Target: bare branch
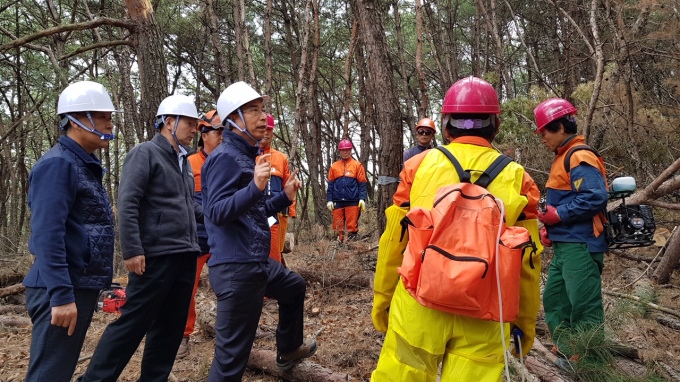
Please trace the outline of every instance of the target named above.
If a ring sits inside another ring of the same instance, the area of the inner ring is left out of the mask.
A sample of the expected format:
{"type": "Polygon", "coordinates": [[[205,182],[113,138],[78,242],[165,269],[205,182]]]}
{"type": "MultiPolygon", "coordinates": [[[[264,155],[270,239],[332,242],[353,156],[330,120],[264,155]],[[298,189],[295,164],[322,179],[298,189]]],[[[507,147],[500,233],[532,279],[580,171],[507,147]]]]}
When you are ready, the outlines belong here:
{"type": "Polygon", "coordinates": [[[90,50],[107,47],[124,45],[133,46],[133,42],[129,40],[115,40],[113,41],[104,41],[97,43],[84,47],[82,47],[70,53],[59,58],[59,61],[61,61],[77,55],[86,52],[90,50]]]}
{"type": "Polygon", "coordinates": [[[55,27],[42,30],[31,35],[20,38],[3,45],[0,45],[0,52],[3,52],[13,48],[19,47],[36,40],[45,37],[64,32],[92,29],[104,25],[115,26],[128,29],[132,31],[136,26],[133,22],[123,20],[110,18],[99,18],[91,21],[81,23],[62,25],[55,27]]]}

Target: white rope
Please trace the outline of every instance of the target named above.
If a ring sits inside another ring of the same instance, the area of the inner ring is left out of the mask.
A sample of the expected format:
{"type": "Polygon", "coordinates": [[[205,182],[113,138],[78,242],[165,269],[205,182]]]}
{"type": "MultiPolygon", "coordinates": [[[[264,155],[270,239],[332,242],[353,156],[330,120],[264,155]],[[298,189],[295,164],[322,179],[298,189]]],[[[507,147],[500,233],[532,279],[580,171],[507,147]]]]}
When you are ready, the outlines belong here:
{"type": "Polygon", "coordinates": [[[500,209],[501,215],[501,221],[499,225],[496,243],[496,256],[495,263],[497,284],[497,288],[499,303],[499,320],[501,336],[506,380],[509,382],[510,380],[509,364],[506,352],[507,347],[505,339],[505,331],[503,319],[503,310],[502,291],[501,289],[499,261],[500,253],[500,241],[503,225],[503,220],[505,216],[504,203],[499,197],[496,201],[500,209]]]}

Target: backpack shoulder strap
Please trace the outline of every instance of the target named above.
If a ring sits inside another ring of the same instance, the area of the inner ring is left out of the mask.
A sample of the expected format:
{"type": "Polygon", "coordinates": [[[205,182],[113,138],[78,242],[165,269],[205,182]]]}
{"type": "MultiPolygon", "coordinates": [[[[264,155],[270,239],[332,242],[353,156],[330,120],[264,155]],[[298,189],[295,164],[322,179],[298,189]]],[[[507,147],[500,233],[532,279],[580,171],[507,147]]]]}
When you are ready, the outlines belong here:
{"type": "Polygon", "coordinates": [[[451,161],[455,168],[460,180],[460,182],[469,183],[471,182],[471,176],[470,172],[463,170],[458,160],[446,149],[442,146],[437,146],[436,149],[444,153],[447,158],[451,161]]]}
{"type": "Polygon", "coordinates": [[[576,146],[570,149],[565,156],[564,161],[564,165],[565,171],[568,175],[570,172],[570,160],[573,153],[577,151],[584,150],[590,151],[594,153],[598,158],[601,157],[599,153],[594,149],[589,146],[585,145],[579,145],[581,146],[576,146]]]}
{"type": "Polygon", "coordinates": [[[499,155],[476,181],[475,184],[485,188],[487,188],[489,185],[500,173],[512,160],[511,158],[503,154],[499,154],[499,155]]]}

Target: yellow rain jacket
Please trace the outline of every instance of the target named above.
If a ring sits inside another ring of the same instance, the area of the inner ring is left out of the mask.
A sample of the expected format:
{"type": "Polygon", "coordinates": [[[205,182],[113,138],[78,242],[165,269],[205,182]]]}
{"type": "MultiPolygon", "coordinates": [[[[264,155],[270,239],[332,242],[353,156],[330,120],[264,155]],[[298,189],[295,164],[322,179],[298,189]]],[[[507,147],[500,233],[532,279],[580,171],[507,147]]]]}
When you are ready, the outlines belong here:
{"type": "MultiPolygon", "coordinates": [[[[408,233],[403,233],[400,223],[411,207],[432,208],[436,191],[444,185],[460,182],[451,162],[438,150],[429,150],[407,161],[400,175],[401,181],[393,199],[394,204],[385,211],[387,219],[386,229],[380,239],[374,286],[373,323],[377,330],[387,333],[377,368],[372,377],[372,381],[420,381],[437,374],[438,364],[446,354],[442,371],[442,382],[448,379],[484,381],[495,381],[500,378],[503,367],[503,349],[501,343],[499,323],[455,315],[424,307],[411,297],[400,282],[397,269],[402,263],[403,253],[408,241],[408,233]]],[[[520,313],[511,326],[520,328],[524,334],[522,341],[522,352],[525,356],[532,347],[535,336],[535,323],[540,303],[539,282],[541,267],[540,254],[542,250],[538,233],[537,210],[539,191],[533,180],[518,163],[511,162],[487,188],[496,197],[502,199],[505,205],[507,225],[527,227],[539,250],[533,256],[524,255],[521,274],[520,313]]],[[[445,147],[458,159],[464,170],[472,170],[472,182],[500,155],[485,139],[477,137],[460,137],[445,147]]],[[[506,338],[511,329],[506,325],[506,338]]]]}

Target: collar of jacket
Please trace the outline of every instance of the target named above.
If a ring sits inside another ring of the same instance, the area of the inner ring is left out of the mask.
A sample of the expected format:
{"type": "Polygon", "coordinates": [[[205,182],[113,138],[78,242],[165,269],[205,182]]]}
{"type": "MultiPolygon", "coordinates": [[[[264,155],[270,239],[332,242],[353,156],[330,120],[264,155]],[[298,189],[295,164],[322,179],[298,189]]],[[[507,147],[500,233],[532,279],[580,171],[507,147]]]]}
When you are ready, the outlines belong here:
{"type": "Polygon", "coordinates": [[[462,137],[455,138],[451,143],[469,144],[486,147],[492,147],[490,142],[484,138],[476,136],[460,136],[462,137]]]}
{"type": "Polygon", "coordinates": [[[59,139],[58,142],[72,152],[77,156],[84,162],[89,164],[94,163],[100,166],[102,165],[98,157],[94,154],[89,154],[75,141],[71,138],[66,135],[62,135],[59,139]]]}
{"type": "Polygon", "coordinates": [[[582,145],[586,145],[584,136],[580,135],[572,135],[572,136],[566,139],[562,144],[556,151],[556,155],[558,156],[564,153],[571,148],[575,146],[582,145]]]}
{"type": "MultiPolygon", "coordinates": [[[[156,133],[152,139],[152,142],[159,146],[160,147],[164,150],[176,156],[178,155],[178,153],[170,143],[166,137],[159,133],[156,133]]],[[[187,151],[185,147],[186,154],[188,157],[188,149],[187,151]]]]}
{"type": "Polygon", "coordinates": [[[259,149],[259,145],[255,146],[250,145],[246,139],[242,137],[230,130],[223,135],[224,139],[228,140],[234,147],[250,156],[250,157],[254,158],[258,155],[259,149]]]}

